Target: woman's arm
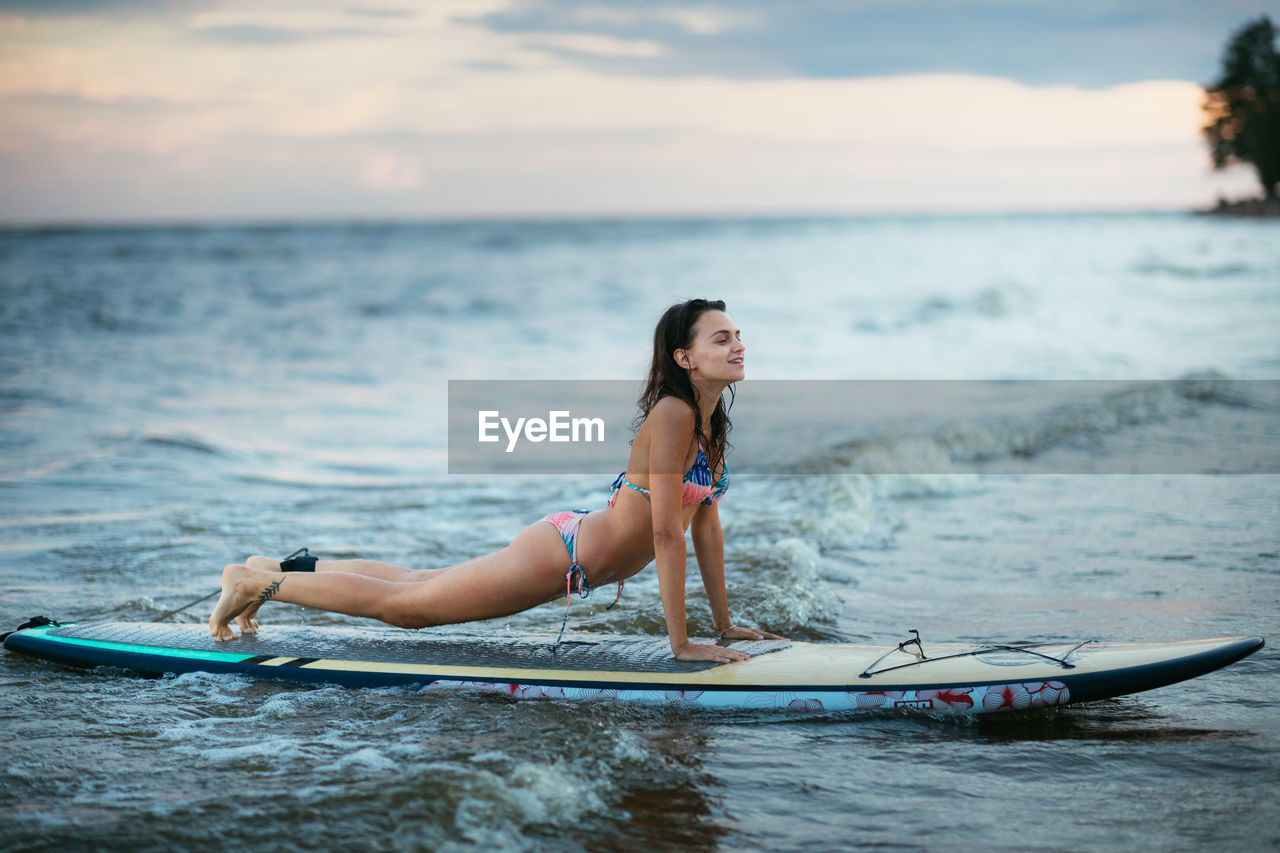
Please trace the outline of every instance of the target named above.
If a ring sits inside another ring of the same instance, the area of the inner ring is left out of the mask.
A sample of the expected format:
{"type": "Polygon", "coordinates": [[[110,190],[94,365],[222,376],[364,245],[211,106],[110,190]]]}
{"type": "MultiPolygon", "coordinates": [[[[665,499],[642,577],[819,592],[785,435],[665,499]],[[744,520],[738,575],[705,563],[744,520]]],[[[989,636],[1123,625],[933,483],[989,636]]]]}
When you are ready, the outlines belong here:
{"type": "Polygon", "coordinates": [[[672,651],[678,660],[729,660],[746,659],[746,655],[733,649],[689,643],[687,634],[685,593],[686,571],[686,545],[683,522],[683,465],[693,441],[695,414],[687,404],[673,397],[665,397],[655,405],[647,418],[651,424],[648,471],[655,558],[663,607],[672,651]]]}
{"type": "Polygon", "coordinates": [[[713,617],[717,634],[731,627],[725,579],[723,550],[723,534],[718,515],[717,505],[713,504],[699,506],[692,519],[691,528],[694,549],[713,617]]]}
{"type": "Polygon", "coordinates": [[[733,625],[729,613],[724,565],[723,533],[719,519],[717,504],[699,506],[692,519],[691,527],[695,552],[718,635],[727,639],[785,639],[772,633],[733,625]]]}

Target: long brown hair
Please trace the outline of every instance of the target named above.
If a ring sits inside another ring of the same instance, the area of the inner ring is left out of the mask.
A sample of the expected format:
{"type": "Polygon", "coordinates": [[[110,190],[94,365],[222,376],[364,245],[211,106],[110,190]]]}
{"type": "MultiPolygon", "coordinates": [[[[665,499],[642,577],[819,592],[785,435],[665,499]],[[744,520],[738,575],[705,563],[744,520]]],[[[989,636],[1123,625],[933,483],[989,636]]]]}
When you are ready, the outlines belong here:
{"type": "Polygon", "coordinates": [[[728,438],[732,425],[728,412],[732,405],[734,392],[732,384],[728,389],[730,393],[728,406],[722,394],[712,414],[709,437],[704,432],[697,391],[691,382],[688,371],[675,361],[674,350],[691,348],[694,341],[695,325],[703,313],[712,310],[725,311],[725,303],[720,300],[694,299],[668,307],[655,327],[653,356],[645,388],[638,401],[640,411],[633,424],[633,429],[638,429],[661,397],[674,396],[690,405],[695,413],[695,437],[705,450],[713,474],[731,445],[728,438]]]}

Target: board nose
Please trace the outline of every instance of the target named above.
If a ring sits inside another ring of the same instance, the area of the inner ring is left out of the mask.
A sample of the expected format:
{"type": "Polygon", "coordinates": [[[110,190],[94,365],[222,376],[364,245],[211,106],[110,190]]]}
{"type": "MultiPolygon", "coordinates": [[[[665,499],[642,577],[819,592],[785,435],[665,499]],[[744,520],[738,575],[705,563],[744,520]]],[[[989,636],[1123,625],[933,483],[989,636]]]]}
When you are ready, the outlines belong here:
{"type": "Polygon", "coordinates": [[[1252,654],[1259,650],[1265,646],[1265,642],[1264,638],[1257,636],[1238,639],[1230,648],[1239,652],[1237,657],[1232,658],[1232,662],[1239,660],[1252,654]]]}

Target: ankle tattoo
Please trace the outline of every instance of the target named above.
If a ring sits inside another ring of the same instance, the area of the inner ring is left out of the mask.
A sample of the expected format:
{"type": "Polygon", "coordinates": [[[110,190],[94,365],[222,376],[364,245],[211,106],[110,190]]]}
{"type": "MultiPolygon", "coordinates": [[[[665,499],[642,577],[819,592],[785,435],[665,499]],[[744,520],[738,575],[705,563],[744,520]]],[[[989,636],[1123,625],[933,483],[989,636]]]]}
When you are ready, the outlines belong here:
{"type": "Polygon", "coordinates": [[[284,578],[273,582],[264,589],[257,599],[258,603],[264,603],[274,598],[284,578]]]}

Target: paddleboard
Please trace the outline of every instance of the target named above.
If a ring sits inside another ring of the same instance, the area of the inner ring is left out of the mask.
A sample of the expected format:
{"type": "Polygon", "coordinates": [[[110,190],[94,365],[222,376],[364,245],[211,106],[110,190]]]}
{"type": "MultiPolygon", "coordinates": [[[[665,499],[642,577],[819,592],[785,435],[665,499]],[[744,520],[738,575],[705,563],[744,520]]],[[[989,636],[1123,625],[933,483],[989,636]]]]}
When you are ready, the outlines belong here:
{"type": "Polygon", "coordinates": [[[111,666],[146,674],[207,672],[361,687],[401,685],[500,692],[518,698],[592,699],[682,704],[719,708],[775,708],[808,711],[903,710],[931,713],[978,714],[1060,706],[1148,690],[1208,673],[1246,657],[1265,645],[1259,636],[1158,643],[1056,642],[1017,644],[933,644],[914,640],[881,646],[760,640],[723,643],[752,655],[748,661],[725,663],[676,661],[665,638],[572,634],[554,649],[551,637],[486,635],[369,628],[266,626],[257,634],[218,644],[205,626],[107,622],[26,627],[5,638],[4,648],[25,656],[77,667],[111,666]]]}

